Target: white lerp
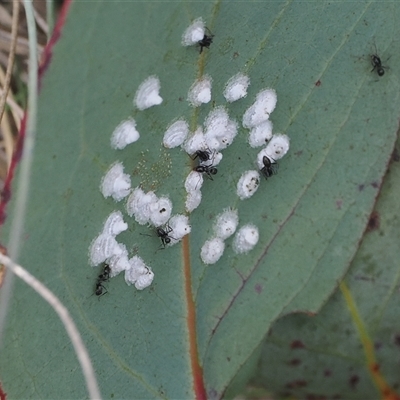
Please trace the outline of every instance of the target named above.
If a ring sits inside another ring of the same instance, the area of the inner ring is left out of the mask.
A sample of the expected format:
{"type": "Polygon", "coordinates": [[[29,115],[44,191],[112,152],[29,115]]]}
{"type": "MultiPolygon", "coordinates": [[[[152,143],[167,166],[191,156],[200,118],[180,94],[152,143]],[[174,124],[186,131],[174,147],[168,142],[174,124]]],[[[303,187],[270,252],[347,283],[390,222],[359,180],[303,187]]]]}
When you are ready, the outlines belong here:
{"type": "Polygon", "coordinates": [[[123,217],[121,211],[115,211],[111,213],[107,219],[104,224],[103,233],[107,235],[113,236],[117,236],[120,233],[128,229],[128,224],[124,222],[123,217]]]}
{"type": "Polygon", "coordinates": [[[275,90],[271,89],[266,89],[261,91],[257,94],[255,102],[247,109],[243,117],[243,126],[246,128],[252,128],[256,126],[269,119],[270,114],[272,113],[275,108],[277,101],[277,96],[275,90]]]}
{"type": "Polygon", "coordinates": [[[111,147],[115,149],[124,149],[127,145],[137,141],[139,139],[140,135],[136,128],[136,123],[134,119],[130,118],[130,119],[124,121],[119,124],[115,129],[112,134],[111,139],[111,147]]]}
{"type": "Polygon", "coordinates": [[[230,78],[227,83],[224,90],[224,95],[225,99],[229,102],[233,102],[238,100],[247,96],[247,89],[250,83],[250,80],[248,76],[241,73],[238,73],[230,78]]]}
{"type": "Polygon", "coordinates": [[[163,143],[164,147],[169,148],[174,148],[179,146],[183,144],[187,137],[189,132],[189,127],[187,122],[183,120],[178,120],[169,126],[166,131],[163,138],[163,143]]]}
{"type": "Polygon", "coordinates": [[[187,28],[183,34],[182,39],[182,45],[184,46],[188,46],[196,44],[204,38],[205,32],[205,25],[203,19],[200,17],[193,21],[191,25],[187,28]]]}
{"type": "Polygon", "coordinates": [[[172,203],[169,198],[165,197],[160,197],[157,201],[149,204],[150,218],[150,223],[157,227],[165,224],[169,219],[171,215],[172,209],[172,203]]]}
{"type": "Polygon", "coordinates": [[[197,150],[203,150],[203,151],[207,149],[207,146],[202,128],[199,126],[193,134],[183,143],[182,147],[187,154],[191,155],[195,154],[197,150]]]}
{"type": "Polygon", "coordinates": [[[288,136],[284,134],[275,134],[273,136],[268,144],[265,149],[267,157],[277,160],[281,159],[288,152],[290,145],[290,140],[288,136]]]}
{"type": "Polygon", "coordinates": [[[237,194],[241,200],[249,198],[256,192],[259,186],[260,182],[260,174],[255,170],[248,170],[243,173],[239,180],[237,184],[237,194]]]}
{"type": "Polygon", "coordinates": [[[168,223],[169,227],[172,229],[172,233],[170,234],[174,237],[170,237],[171,242],[170,240],[169,246],[173,245],[180,241],[183,237],[191,232],[191,227],[189,224],[189,220],[187,216],[179,214],[172,216],[168,223]]]}
{"type": "Polygon", "coordinates": [[[160,87],[160,79],[156,76],[150,76],[145,80],[141,83],[135,95],[134,103],[139,110],[144,110],[153,106],[161,104],[163,100],[159,95],[160,87]]]}
{"type": "Polygon", "coordinates": [[[89,247],[89,261],[90,265],[95,266],[100,264],[108,259],[114,255],[118,255],[122,254],[126,251],[126,247],[122,244],[118,243],[113,236],[101,233],[98,237],[94,239],[89,247]]]}
{"type": "Polygon", "coordinates": [[[220,259],[223,254],[225,247],[224,241],[220,238],[216,237],[206,241],[202,246],[200,255],[202,260],[205,264],[214,264],[220,259]]]}
{"type": "Polygon", "coordinates": [[[115,201],[120,201],[130,193],[131,185],[131,181],[129,175],[123,173],[124,168],[122,162],[115,162],[109,169],[103,178],[100,186],[100,190],[105,198],[112,196],[115,201]]]}
{"type": "Polygon", "coordinates": [[[141,290],[149,286],[152,282],[154,278],[154,274],[151,269],[144,263],[143,259],[138,256],[133,256],[129,261],[129,268],[125,270],[125,280],[128,285],[135,284],[136,289],[141,290]]]}
{"type": "Polygon", "coordinates": [[[247,224],[240,228],[236,234],[233,243],[233,248],[234,252],[239,253],[237,254],[246,253],[254,248],[254,246],[258,243],[259,237],[259,232],[256,226],[251,224],[247,224]]]}
{"type": "Polygon", "coordinates": [[[214,231],[216,236],[221,239],[225,240],[235,233],[239,220],[237,210],[227,209],[216,217],[216,220],[214,226],[214,231]]]}
{"type": "Polygon", "coordinates": [[[188,193],[187,196],[185,204],[186,211],[190,213],[200,205],[202,197],[202,194],[200,190],[195,190],[188,193]]]}
{"type": "Polygon", "coordinates": [[[151,191],[146,193],[139,187],[136,187],[130,195],[127,200],[126,207],[127,212],[129,216],[134,216],[136,221],[141,225],[145,225],[149,222],[151,213],[150,209],[150,205],[156,203],[158,199],[154,192],[151,191]]]}
{"type": "Polygon", "coordinates": [[[256,126],[250,130],[249,137],[248,141],[251,147],[254,148],[262,146],[266,144],[272,137],[272,133],[273,125],[271,121],[267,120],[256,126]]]}
{"type": "Polygon", "coordinates": [[[187,99],[190,104],[194,107],[198,107],[202,104],[208,103],[211,99],[211,94],[212,80],[210,76],[206,75],[199,79],[194,82],[189,90],[187,99]]]}

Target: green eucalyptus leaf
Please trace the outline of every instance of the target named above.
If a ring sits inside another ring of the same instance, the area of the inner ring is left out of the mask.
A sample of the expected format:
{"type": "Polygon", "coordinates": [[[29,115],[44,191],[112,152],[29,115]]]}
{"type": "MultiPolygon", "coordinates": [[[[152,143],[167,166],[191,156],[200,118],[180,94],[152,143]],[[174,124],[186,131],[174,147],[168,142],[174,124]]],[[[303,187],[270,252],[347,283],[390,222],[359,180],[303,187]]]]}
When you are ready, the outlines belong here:
{"type": "MultiPolygon", "coordinates": [[[[279,316],[296,311],[317,312],[337,286],[355,253],[379,189],[395,141],[399,115],[399,83],[395,73],[400,58],[392,49],[398,35],[396,3],[346,2],[271,2],[253,3],[220,1],[213,3],[76,2],[71,5],[67,21],[42,82],[39,101],[38,132],[25,236],[20,262],[55,292],[73,314],[91,356],[104,398],[191,398],[232,396],[235,376],[243,383],[253,369],[244,366],[249,359],[253,363],[266,332],[279,316]],[[88,249],[92,240],[98,235],[107,216],[114,210],[125,212],[124,203],[103,198],[98,187],[109,166],[119,159],[131,176],[132,184],[171,198],[174,213],[185,213],[185,179],[195,164],[182,150],[162,147],[162,135],[173,120],[182,117],[188,121],[192,132],[203,123],[208,113],[218,105],[225,105],[231,117],[239,123],[239,135],[226,151],[215,178],[204,182],[202,203],[190,216],[192,231],[187,241],[159,251],[160,242],[152,230],[125,216],[130,228],[117,237],[134,255],[136,251],[155,272],[153,286],[140,292],[126,285],[122,275],[106,283],[108,293],[98,299],[92,294],[100,269],[88,266],[88,249]],[[254,169],[258,150],[247,145],[248,131],[241,126],[243,113],[252,104],[260,89],[275,88],[279,101],[271,117],[275,133],[282,132],[291,137],[291,151],[281,160],[278,174],[264,181],[253,198],[242,201],[236,196],[236,183],[244,170],[254,169]],[[250,253],[237,256],[232,250],[232,238],[227,239],[224,257],[215,265],[204,265],[199,257],[202,244],[213,235],[213,219],[229,206],[238,210],[240,226],[251,222],[259,227],[260,241],[250,253]],[[160,77],[162,104],[140,112],[132,103],[137,88],[150,74],[160,77]],[[181,46],[181,37],[188,24],[200,16],[215,36],[209,49],[181,46]],[[109,137],[116,126],[129,117],[135,118],[141,138],[123,150],[112,150],[109,137]],[[205,73],[213,78],[212,102],[195,109],[186,101],[190,85],[205,73]],[[227,105],[222,94],[227,80],[240,71],[252,80],[246,98],[227,105]],[[390,68],[382,78],[371,68],[370,58],[376,42],[384,66],[390,56],[390,68]]],[[[85,386],[76,358],[56,316],[23,284],[16,285],[1,363],[3,385],[11,397],[85,397],[85,386]]]]}
{"type": "Polygon", "coordinates": [[[317,316],[291,315],[281,319],[272,328],[263,346],[261,360],[253,382],[256,387],[263,387],[283,396],[302,398],[344,398],[348,399],[397,398],[395,392],[399,390],[398,365],[398,349],[400,345],[400,327],[398,321],[399,264],[398,253],[400,232],[399,223],[399,211],[400,207],[398,182],[400,178],[400,145],[398,141],[385,181],[375,208],[370,217],[367,230],[359,249],[344,280],[352,299],[350,302],[342,289],[337,291],[317,316]]]}

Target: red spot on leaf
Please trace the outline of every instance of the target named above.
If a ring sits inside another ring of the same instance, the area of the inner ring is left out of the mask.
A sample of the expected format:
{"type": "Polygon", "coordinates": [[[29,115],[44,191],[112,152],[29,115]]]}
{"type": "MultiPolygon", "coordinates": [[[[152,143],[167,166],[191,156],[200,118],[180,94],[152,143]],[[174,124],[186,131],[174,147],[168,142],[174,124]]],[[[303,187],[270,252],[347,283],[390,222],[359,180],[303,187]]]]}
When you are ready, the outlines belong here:
{"type": "Polygon", "coordinates": [[[370,216],[367,227],[367,232],[370,232],[374,230],[379,229],[380,225],[380,216],[378,212],[374,211],[373,211],[370,216]]]}
{"type": "Polygon", "coordinates": [[[324,375],[325,377],[329,377],[332,376],[332,371],[329,369],[325,369],[324,371],[324,375]]]}
{"type": "Polygon", "coordinates": [[[7,398],[7,393],[3,391],[3,389],[1,385],[0,386],[0,400],[6,400],[7,398]]]}
{"type": "Polygon", "coordinates": [[[288,365],[293,366],[297,366],[301,364],[301,360],[299,359],[293,359],[289,361],[288,364],[288,365]]]}
{"type": "Polygon", "coordinates": [[[315,86],[319,87],[321,85],[321,81],[319,79],[315,84],[315,86]]]}
{"type": "Polygon", "coordinates": [[[356,387],[360,379],[358,375],[352,375],[349,380],[349,384],[352,389],[354,390],[356,387]]]}
{"type": "Polygon", "coordinates": [[[373,188],[379,188],[379,186],[378,182],[372,182],[371,185],[373,188]]]}
{"type": "Polygon", "coordinates": [[[371,370],[374,374],[375,373],[379,372],[379,364],[375,363],[371,365],[371,370]]]}
{"type": "Polygon", "coordinates": [[[294,349],[305,348],[305,346],[302,341],[298,340],[294,340],[290,345],[291,348],[294,349]]]}

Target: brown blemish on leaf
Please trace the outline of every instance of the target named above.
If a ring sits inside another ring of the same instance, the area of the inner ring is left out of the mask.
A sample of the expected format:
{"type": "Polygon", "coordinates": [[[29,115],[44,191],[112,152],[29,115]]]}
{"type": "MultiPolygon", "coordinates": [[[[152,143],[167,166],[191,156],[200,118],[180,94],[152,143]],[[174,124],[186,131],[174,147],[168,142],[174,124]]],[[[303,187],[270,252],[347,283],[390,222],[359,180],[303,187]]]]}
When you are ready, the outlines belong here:
{"type": "Polygon", "coordinates": [[[298,340],[294,340],[290,345],[291,349],[294,349],[305,348],[305,346],[302,341],[298,340]]]}
{"type": "Polygon", "coordinates": [[[392,154],[391,161],[395,162],[399,162],[400,161],[400,157],[399,150],[396,148],[395,148],[392,154]]]}
{"type": "Polygon", "coordinates": [[[378,212],[377,211],[373,211],[370,216],[367,226],[367,232],[370,232],[380,228],[380,216],[378,212]]]}
{"type": "Polygon", "coordinates": [[[305,387],[307,386],[307,381],[303,380],[298,380],[290,382],[285,385],[286,388],[293,389],[305,387]]]}
{"type": "Polygon", "coordinates": [[[349,384],[352,389],[354,390],[356,387],[360,379],[358,375],[352,375],[349,380],[349,384]]]}
{"type": "Polygon", "coordinates": [[[395,334],[394,339],[394,343],[396,346],[400,346],[400,334],[395,334]]]}
{"type": "Polygon", "coordinates": [[[256,284],[254,288],[255,288],[255,290],[259,295],[262,291],[262,285],[260,284],[256,284]]]}
{"type": "Polygon", "coordinates": [[[293,366],[295,367],[300,365],[301,364],[301,360],[299,359],[293,358],[295,359],[290,360],[288,363],[288,365],[293,366]]]}
{"type": "Polygon", "coordinates": [[[378,182],[372,182],[371,185],[373,188],[379,188],[379,186],[378,182]]]}

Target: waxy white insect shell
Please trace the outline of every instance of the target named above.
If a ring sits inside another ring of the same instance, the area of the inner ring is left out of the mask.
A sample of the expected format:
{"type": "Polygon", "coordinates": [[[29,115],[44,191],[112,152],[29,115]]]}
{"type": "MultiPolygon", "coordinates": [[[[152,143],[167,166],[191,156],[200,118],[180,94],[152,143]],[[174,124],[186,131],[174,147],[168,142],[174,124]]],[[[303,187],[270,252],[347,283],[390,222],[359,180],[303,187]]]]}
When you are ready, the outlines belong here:
{"type": "Polygon", "coordinates": [[[190,192],[189,192],[186,199],[185,206],[187,212],[191,212],[199,206],[201,202],[202,196],[201,191],[199,190],[195,190],[190,192]]]}
{"type": "Polygon", "coordinates": [[[211,99],[211,94],[212,80],[210,76],[204,75],[203,77],[193,83],[188,93],[188,101],[193,107],[197,107],[203,104],[208,103],[211,99]]]}
{"type": "Polygon", "coordinates": [[[205,25],[203,19],[200,17],[193,21],[191,25],[186,29],[182,37],[182,45],[184,46],[188,46],[196,44],[204,38],[205,32],[205,25]]]}
{"type": "Polygon", "coordinates": [[[135,284],[135,288],[138,290],[142,290],[151,285],[152,282],[154,278],[154,274],[150,267],[149,266],[147,273],[140,276],[139,277],[136,281],[135,284]]]}
{"type": "Polygon", "coordinates": [[[150,217],[150,222],[156,227],[163,225],[168,221],[171,215],[172,209],[172,203],[169,198],[165,197],[161,197],[155,202],[149,203],[150,217]]]}
{"type": "Polygon", "coordinates": [[[150,209],[150,205],[157,202],[157,196],[152,191],[145,193],[140,187],[136,187],[128,198],[126,205],[127,212],[130,217],[134,215],[136,222],[142,225],[149,223],[151,213],[150,209]]]}
{"type": "Polygon", "coordinates": [[[187,122],[183,120],[178,120],[168,127],[168,128],[164,135],[163,139],[163,143],[166,148],[174,148],[179,146],[183,144],[187,137],[189,132],[189,127],[187,122]]]}
{"type": "Polygon", "coordinates": [[[246,128],[252,128],[256,126],[269,119],[270,114],[272,113],[275,108],[277,101],[277,96],[275,90],[271,89],[265,89],[257,94],[256,99],[252,106],[247,109],[243,117],[243,126],[246,128]]]}
{"type": "Polygon", "coordinates": [[[247,96],[247,89],[250,83],[250,80],[248,76],[241,73],[238,73],[230,78],[227,83],[224,90],[224,95],[225,99],[229,102],[233,102],[238,100],[247,96]]]}
{"type": "Polygon", "coordinates": [[[137,91],[134,99],[134,103],[139,110],[144,110],[153,106],[161,104],[163,100],[159,95],[160,87],[160,79],[156,76],[150,76],[145,80],[141,83],[137,91]]]}
{"type": "Polygon", "coordinates": [[[137,141],[139,139],[140,135],[136,128],[136,123],[134,119],[131,118],[127,120],[120,123],[115,129],[112,134],[111,139],[111,147],[115,149],[124,149],[127,145],[137,141]]]}
{"type": "Polygon", "coordinates": [[[216,236],[221,239],[225,240],[235,233],[239,221],[238,214],[237,210],[227,209],[216,217],[216,220],[214,226],[214,231],[216,236]]]}
{"type": "Polygon", "coordinates": [[[127,250],[125,254],[125,251],[123,254],[117,255],[112,256],[108,261],[108,264],[111,270],[110,275],[110,277],[114,277],[118,275],[120,272],[125,271],[125,270],[130,268],[130,266],[128,258],[128,254],[127,250]]]}
{"type": "Polygon", "coordinates": [[[191,155],[195,154],[197,150],[205,150],[207,149],[207,145],[205,139],[202,128],[198,127],[194,133],[186,140],[182,146],[182,147],[187,154],[191,155]]]}
{"type": "Polygon", "coordinates": [[[115,236],[124,231],[128,229],[128,224],[124,222],[123,217],[121,211],[115,211],[111,213],[107,219],[104,224],[103,233],[108,235],[115,236]]]}
{"type": "Polygon", "coordinates": [[[237,133],[237,125],[236,121],[230,120],[228,114],[226,110],[223,106],[219,106],[210,112],[205,121],[205,132],[204,136],[208,148],[214,150],[222,150],[229,146],[233,141],[237,133]]]}
{"type": "Polygon", "coordinates": [[[272,137],[272,133],[273,125],[271,121],[267,120],[258,125],[251,129],[248,140],[251,147],[254,148],[262,146],[266,144],[272,137]]]}
{"type": "Polygon", "coordinates": [[[277,134],[273,135],[270,141],[266,147],[265,150],[267,157],[271,159],[278,160],[280,159],[288,152],[290,144],[290,140],[288,136],[283,134],[277,134]]]}
{"type": "Polygon", "coordinates": [[[140,276],[145,275],[149,272],[149,268],[144,262],[142,258],[138,256],[133,256],[129,261],[129,268],[125,270],[125,280],[128,285],[132,285],[133,284],[138,280],[140,276]]]}
{"type": "Polygon", "coordinates": [[[251,224],[247,224],[239,229],[235,236],[233,243],[233,249],[236,253],[240,254],[242,253],[246,253],[252,249],[258,243],[259,237],[259,232],[256,226],[251,224]]]}
{"type": "Polygon", "coordinates": [[[237,184],[237,194],[241,200],[249,198],[256,192],[259,186],[260,182],[260,174],[255,170],[250,170],[244,172],[241,176],[237,184]]]}
{"type": "Polygon", "coordinates": [[[204,181],[203,174],[196,171],[191,171],[188,175],[185,181],[185,189],[187,193],[194,192],[192,191],[200,190],[204,181]]]}
{"type": "Polygon", "coordinates": [[[225,247],[224,241],[220,238],[216,237],[206,241],[202,246],[200,255],[202,260],[205,264],[214,264],[220,259],[223,254],[225,247]]]}
{"type": "Polygon", "coordinates": [[[101,234],[93,240],[89,248],[89,261],[90,265],[95,266],[100,264],[108,259],[114,255],[118,255],[124,253],[124,246],[118,243],[113,236],[105,234],[101,234]]]}
{"type": "Polygon", "coordinates": [[[172,229],[169,246],[175,244],[183,238],[183,237],[191,232],[191,227],[189,224],[189,220],[187,216],[179,214],[172,216],[168,223],[171,229],[172,229]]]}
{"type": "Polygon", "coordinates": [[[101,192],[105,198],[112,196],[114,200],[119,201],[126,197],[130,192],[131,187],[131,183],[129,175],[123,173],[124,168],[122,162],[115,162],[109,169],[103,178],[100,187],[101,192]]]}

